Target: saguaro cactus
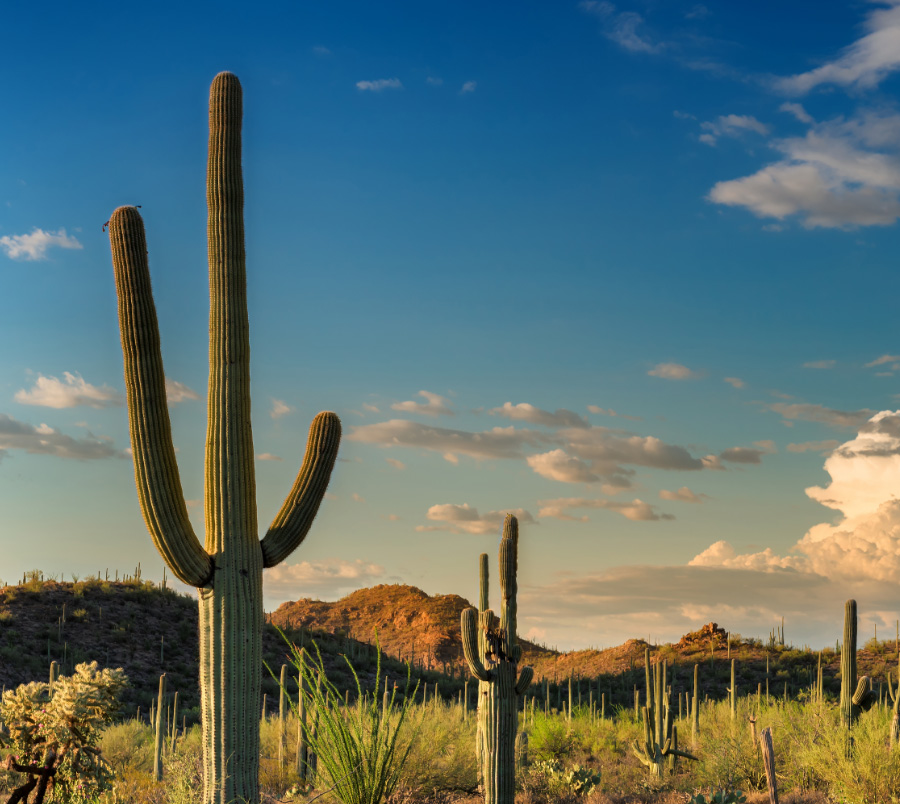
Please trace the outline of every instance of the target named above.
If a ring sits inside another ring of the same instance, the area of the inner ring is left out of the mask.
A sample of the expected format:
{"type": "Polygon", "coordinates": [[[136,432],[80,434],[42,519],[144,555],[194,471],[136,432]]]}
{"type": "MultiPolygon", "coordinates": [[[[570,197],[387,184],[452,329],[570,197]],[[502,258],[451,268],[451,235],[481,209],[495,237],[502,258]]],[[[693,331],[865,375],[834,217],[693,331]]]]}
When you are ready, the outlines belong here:
{"type": "Polygon", "coordinates": [[[482,768],[485,804],[513,804],[515,791],[515,743],[517,728],[517,698],[527,690],[534,674],[531,667],[518,668],[521,651],[516,635],[517,599],[517,558],[518,524],[514,515],[507,515],[504,522],[500,548],[499,572],[501,591],[500,627],[495,626],[495,614],[488,608],[479,614],[473,607],[465,608],[460,616],[464,655],[471,673],[480,681],[479,722],[483,736],[482,747],[482,768]],[[479,649],[479,634],[484,635],[485,649],[483,657],[479,649]],[[480,629],[476,627],[476,618],[480,620],[480,629]]]}
{"type": "Polygon", "coordinates": [[[841,687],[840,708],[842,723],[849,728],[854,723],[860,709],[854,703],[852,699],[857,686],[857,667],[856,658],[857,636],[857,602],[853,599],[846,601],[845,610],[844,637],[841,649],[841,687]]]}
{"type": "Polygon", "coordinates": [[[171,436],[157,320],[151,289],[143,222],[135,207],[119,207],[109,222],[115,274],[136,485],[144,519],[156,547],[175,576],[199,590],[200,674],[204,769],[203,803],[258,802],[259,708],[261,675],[262,569],[282,562],[306,537],[326,489],[338,450],[341,429],[338,417],[331,412],[318,413],[311,426],[302,467],[284,505],[261,541],[257,533],[253,447],[250,414],[248,317],[247,313],[241,160],[242,95],[239,80],[228,72],[215,77],[210,92],[210,128],[207,179],[210,324],[208,407],[205,472],[205,547],[198,542],[187,514],[171,436]]]}

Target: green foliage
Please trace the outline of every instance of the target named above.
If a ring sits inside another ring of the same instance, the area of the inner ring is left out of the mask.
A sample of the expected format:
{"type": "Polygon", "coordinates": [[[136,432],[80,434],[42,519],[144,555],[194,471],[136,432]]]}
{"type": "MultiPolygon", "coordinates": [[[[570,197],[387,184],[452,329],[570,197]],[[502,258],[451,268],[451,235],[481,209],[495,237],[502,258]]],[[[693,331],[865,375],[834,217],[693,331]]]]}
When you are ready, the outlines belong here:
{"type": "Polygon", "coordinates": [[[110,788],[113,780],[112,771],[98,747],[101,727],[109,723],[119,708],[119,695],[128,682],[122,670],[98,669],[97,662],[79,665],[72,676],[60,676],[56,681],[51,698],[48,683],[32,682],[3,693],[0,712],[7,733],[0,736],[12,760],[12,767],[22,775],[21,784],[25,783],[28,769],[44,766],[48,760],[55,766],[54,793],[56,799],[63,802],[84,800],[110,788]]]}
{"type": "MultiPolygon", "coordinates": [[[[365,692],[358,676],[348,657],[344,657],[356,687],[356,704],[343,707],[344,694],[326,675],[323,658],[315,641],[316,659],[305,658],[296,645],[291,645],[292,663],[303,679],[304,704],[308,712],[315,713],[305,723],[304,732],[308,745],[318,758],[319,771],[325,770],[326,779],[321,786],[333,789],[333,795],[344,804],[379,804],[395,791],[400,781],[403,768],[418,732],[418,723],[411,729],[402,728],[411,718],[418,684],[412,687],[408,664],[405,689],[401,696],[396,685],[384,705],[380,692],[382,684],[379,646],[374,688],[365,692]]],[[[296,705],[291,700],[291,706],[296,715],[296,705]]]]}
{"type": "Polygon", "coordinates": [[[601,774],[579,764],[571,765],[566,769],[558,759],[548,759],[535,764],[531,771],[531,777],[543,777],[550,792],[554,792],[558,794],[572,794],[578,796],[588,795],[601,783],[601,774]]]}
{"type": "Polygon", "coordinates": [[[562,717],[553,716],[547,717],[542,712],[535,716],[534,723],[529,735],[529,750],[535,758],[546,760],[560,760],[570,755],[576,747],[576,740],[575,733],[562,717]]]}

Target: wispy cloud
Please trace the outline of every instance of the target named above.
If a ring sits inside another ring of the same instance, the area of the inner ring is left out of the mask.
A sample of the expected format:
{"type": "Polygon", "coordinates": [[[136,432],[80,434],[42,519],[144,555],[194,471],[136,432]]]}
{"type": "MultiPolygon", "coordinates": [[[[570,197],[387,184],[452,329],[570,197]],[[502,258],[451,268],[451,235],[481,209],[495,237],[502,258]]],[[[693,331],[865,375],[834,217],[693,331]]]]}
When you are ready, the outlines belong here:
{"type": "Polygon", "coordinates": [[[772,140],[769,144],[784,157],[746,177],[718,182],[710,191],[707,199],[719,204],[742,207],[761,218],[773,218],[779,221],[797,215],[805,227],[840,228],[893,224],[900,215],[900,115],[881,111],[867,111],[848,119],[843,117],[812,125],[805,136],[772,140]]]}
{"type": "Polygon", "coordinates": [[[840,442],[834,439],[826,439],[828,440],[812,441],[797,443],[789,443],[786,448],[789,452],[795,453],[814,452],[829,452],[838,446],[840,442]]]}
{"type": "Polygon", "coordinates": [[[649,375],[671,380],[682,380],[699,378],[701,374],[690,369],[683,365],[675,363],[660,363],[646,373],[649,375]]]}
{"type": "Polygon", "coordinates": [[[673,501],[677,501],[695,504],[701,504],[705,499],[709,499],[708,495],[702,493],[697,495],[692,490],[685,486],[673,491],[662,489],[659,493],[659,497],[664,500],[673,501]]]}
{"type": "Polygon", "coordinates": [[[616,6],[607,0],[583,0],[578,4],[581,10],[601,20],[601,30],[606,38],[628,51],[632,52],[653,54],[661,52],[665,47],[665,43],[653,41],[649,35],[642,30],[644,22],[643,17],[639,13],[628,11],[617,11],[616,6]]]}
{"type": "Polygon", "coordinates": [[[293,412],[295,409],[282,400],[274,398],[270,400],[272,405],[270,412],[270,417],[273,419],[278,419],[293,412]]]}
{"type": "Polygon", "coordinates": [[[845,48],[837,58],[811,70],[778,80],[776,87],[787,94],[802,95],[819,86],[829,84],[859,89],[869,89],[877,86],[889,75],[900,67],[900,4],[894,0],[882,1],[877,4],[885,7],[874,9],[868,15],[864,23],[865,35],[845,48]]]}
{"type": "Polygon", "coordinates": [[[441,524],[415,527],[417,532],[446,531],[454,533],[484,534],[499,533],[507,513],[515,514],[520,525],[534,524],[534,517],[525,509],[511,509],[504,511],[491,511],[480,515],[478,510],[466,503],[460,504],[447,503],[430,506],[426,514],[427,519],[441,524]]]}
{"type": "Polygon", "coordinates": [[[774,403],[767,405],[767,409],[779,413],[785,420],[814,422],[837,428],[856,428],[862,425],[873,415],[874,411],[867,409],[855,411],[845,411],[829,408],[818,404],[800,403],[774,403]]]}
{"type": "Polygon", "coordinates": [[[521,403],[514,405],[510,402],[506,402],[500,407],[490,409],[489,414],[498,415],[514,421],[522,421],[554,428],[561,427],[577,427],[586,428],[590,427],[590,423],[585,419],[572,411],[564,409],[558,409],[554,412],[545,411],[528,403],[521,403]]]}
{"type": "Polygon", "coordinates": [[[885,354],[866,364],[865,367],[868,368],[880,366],[889,363],[900,363],[900,355],[895,355],[885,354]]]}
{"type": "Polygon", "coordinates": [[[642,421],[641,417],[633,416],[619,413],[612,409],[607,409],[594,405],[588,405],[587,409],[590,413],[598,415],[604,415],[612,417],[620,417],[624,419],[635,421],[642,421]]]}
{"type": "Polygon", "coordinates": [[[577,518],[568,512],[573,509],[603,509],[615,512],[632,521],[650,521],[671,520],[676,519],[672,514],[659,513],[655,506],[649,504],[639,499],[635,499],[629,502],[612,500],[600,498],[589,498],[571,497],[540,500],[539,518],[550,518],[566,521],[588,522],[590,518],[586,515],[577,518]]]}
{"type": "Polygon", "coordinates": [[[814,123],[814,118],[809,114],[801,104],[792,102],[786,102],[779,105],[779,110],[792,115],[796,119],[802,123],[806,124],[810,124],[814,123]]]}
{"type": "Polygon", "coordinates": [[[363,80],[356,82],[357,89],[361,91],[369,91],[379,93],[387,89],[402,89],[403,86],[400,80],[396,78],[389,79],[363,80]]]}
{"type": "Polygon", "coordinates": [[[407,467],[402,461],[392,458],[385,458],[385,460],[389,465],[398,470],[403,470],[407,467]]]}
{"type": "Polygon", "coordinates": [[[735,377],[725,377],[723,381],[733,386],[733,387],[737,389],[741,389],[745,387],[746,383],[739,378],[735,377]]]}
{"type": "Polygon", "coordinates": [[[417,395],[422,397],[427,401],[423,403],[412,400],[394,403],[390,406],[394,410],[432,416],[446,415],[451,416],[456,414],[451,407],[449,399],[438,394],[424,390],[420,390],[417,395]]]}
{"type": "Polygon", "coordinates": [[[265,452],[256,455],[257,460],[266,461],[279,462],[283,460],[280,456],[271,453],[265,452]]]}
{"type": "Polygon", "coordinates": [[[717,144],[718,139],[724,136],[736,137],[748,132],[752,132],[764,136],[768,135],[770,128],[751,115],[742,115],[730,114],[721,116],[713,121],[705,121],[700,124],[704,132],[699,138],[700,142],[713,146],[717,144]]]}
{"type": "Polygon", "coordinates": [[[460,94],[466,94],[475,93],[477,86],[477,82],[473,80],[465,81],[460,90],[460,94]]]}
{"type": "Polygon", "coordinates": [[[200,396],[185,384],[171,379],[167,377],[165,380],[165,387],[168,405],[175,404],[190,400],[199,400],[200,396]]]}
{"type": "Polygon", "coordinates": [[[83,249],[82,245],[75,237],[67,235],[66,230],[61,228],[55,232],[34,228],[30,234],[0,236],[0,246],[9,258],[18,260],[31,261],[47,259],[47,251],[52,248],[75,249],[83,249]]]}
{"type": "Polygon", "coordinates": [[[47,377],[39,374],[31,390],[21,389],[15,393],[14,399],[21,404],[40,406],[59,409],[83,406],[98,408],[121,406],[123,402],[122,394],[108,386],[97,387],[87,382],[77,373],[64,372],[62,381],[55,377],[47,377]]]}
{"type": "Polygon", "coordinates": [[[19,421],[6,414],[0,414],[0,461],[9,451],[20,450],[32,454],[39,454],[63,458],[87,460],[117,457],[123,457],[124,453],[116,449],[112,444],[111,439],[96,437],[91,434],[79,439],[70,437],[43,423],[38,426],[19,421]]]}
{"type": "Polygon", "coordinates": [[[434,76],[429,76],[425,78],[426,83],[432,86],[442,86],[444,82],[442,78],[434,76]]]}

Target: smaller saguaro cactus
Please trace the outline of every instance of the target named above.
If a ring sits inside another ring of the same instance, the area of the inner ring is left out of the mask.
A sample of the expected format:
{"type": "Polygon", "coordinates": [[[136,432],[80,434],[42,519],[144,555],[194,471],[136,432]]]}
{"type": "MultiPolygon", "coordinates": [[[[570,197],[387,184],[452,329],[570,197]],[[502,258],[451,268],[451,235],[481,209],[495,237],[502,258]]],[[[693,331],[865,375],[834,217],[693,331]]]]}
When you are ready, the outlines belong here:
{"type": "Polygon", "coordinates": [[[674,765],[674,758],[679,756],[688,759],[697,760],[695,756],[678,748],[677,731],[674,725],[670,701],[671,691],[666,684],[666,662],[661,660],[651,667],[649,646],[645,650],[645,671],[647,682],[647,704],[643,709],[644,738],[642,746],[636,740],[632,747],[634,755],[648,768],[651,778],[662,779],[665,765],[667,761],[671,769],[674,765]]]}
{"type": "Polygon", "coordinates": [[[694,675],[693,696],[691,704],[692,736],[692,748],[696,749],[698,744],[699,734],[699,665],[695,663],[694,670],[694,675]]]}
{"type": "Polygon", "coordinates": [[[841,719],[844,726],[848,728],[852,726],[859,712],[859,707],[854,704],[852,699],[857,686],[857,668],[856,657],[857,635],[857,604],[855,599],[849,599],[845,605],[844,639],[841,648],[841,690],[840,705],[841,719]]]}
{"type": "Polygon", "coordinates": [[[162,673],[159,679],[158,699],[155,711],[155,742],[153,768],[153,776],[156,781],[162,781],[162,762],[163,746],[165,726],[163,719],[163,709],[166,693],[166,674],[162,673]]]}
{"type": "Polygon", "coordinates": [[[731,659],[731,664],[730,669],[731,673],[729,690],[730,714],[733,721],[736,717],[736,709],[737,695],[735,665],[735,659],[731,659]]]}
{"type": "Polygon", "coordinates": [[[517,566],[518,522],[514,515],[507,515],[504,522],[500,548],[499,572],[501,592],[501,603],[499,628],[492,610],[486,609],[479,614],[473,607],[465,608],[460,616],[464,655],[470,671],[480,682],[479,719],[482,735],[482,770],[485,804],[513,804],[515,792],[515,743],[517,728],[517,701],[530,685],[533,675],[532,667],[517,668],[522,651],[516,636],[517,602],[517,566]],[[482,659],[479,635],[483,634],[485,649],[482,659]],[[476,627],[476,617],[480,620],[480,629],[476,627]]]}
{"type": "MultiPolygon", "coordinates": [[[[898,667],[898,678],[896,686],[893,684],[890,672],[888,673],[887,684],[888,693],[893,706],[893,716],[891,721],[889,747],[892,751],[896,749],[900,743],[900,667],[898,667]]],[[[900,656],[898,656],[898,665],[900,665],[900,656]]]]}

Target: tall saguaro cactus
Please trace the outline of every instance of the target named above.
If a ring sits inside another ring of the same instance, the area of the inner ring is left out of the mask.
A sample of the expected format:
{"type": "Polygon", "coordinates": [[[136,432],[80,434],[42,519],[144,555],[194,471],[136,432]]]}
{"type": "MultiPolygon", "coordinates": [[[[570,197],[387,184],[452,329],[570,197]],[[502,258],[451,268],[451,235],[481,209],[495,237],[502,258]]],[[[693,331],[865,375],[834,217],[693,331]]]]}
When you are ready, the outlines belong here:
{"type": "Polygon", "coordinates": [[[842,723],[848,728],[852,726],[858,714],[859,710],[852,700],[857,684],[857,663],[856,659],[857,641],[857,600],[851,599],[846,602],[845,609],[844,636],[841,648],[841,686],[840,709],[842,723]]]}
{"type": "Polygon", "coordinates": [[[208,409],[205,481],[205,547],[198,542],[187,514],[171,434],[157,320],[152,296],[143,223],[135,207],[119,207],[109,222],[116,285],[135,476],[142,513],[155,545],[174,575],[199,591],[201,713],[203,726],[204,804],[259,801],[258,781],[262,611],[262,569],[282,562],[305,538],[324,495],[337,454],[341,431],[340,420],[333,412],[318,413],[311,426],[302,467],[283,506],[261,541],[257,532],[253,443],[250,417],[249,346],[244,243],[241,156],[242,91],[237,77],[226,72],[215,77],[210,92],[210,128],[207,179],[210,322],[208,409]]]}
{"type": "Polygon", "coordinates": [[[519,673],[518,664],[522,651],[516,637],[517,597],[517,559],[518,525],[516,517],[508,514],[504,522],[500,548],[499,574],[501,591],[500,623],[497,628],[493,611],[487,608],[479,613],[473,607],[465,608],[460,616],[464,655],[471,672],[479,681],[479,724],[482,735],[482,768],[485,804],[513,804],[515,791],[515,741],[518,723],[517,700],[527,689],[533,677],[533,668],[525,666],[519,673]],[[478,645],[483,634],[485,648],[483,655],[478,645]],[[476,625],[476,619],[480,620],[480,629],[476,625]]]}

